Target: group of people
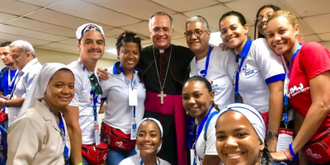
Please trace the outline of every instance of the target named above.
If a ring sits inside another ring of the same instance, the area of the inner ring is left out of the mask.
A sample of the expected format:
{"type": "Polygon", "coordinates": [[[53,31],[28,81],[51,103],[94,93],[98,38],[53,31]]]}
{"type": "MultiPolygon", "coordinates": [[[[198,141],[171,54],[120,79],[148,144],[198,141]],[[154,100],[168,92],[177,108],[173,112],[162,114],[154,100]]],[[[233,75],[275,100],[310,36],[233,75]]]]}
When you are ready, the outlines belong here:
{"type": "Polygon", "coordinates": [[[303,165],[309,162],[321,164],[330,164],[330,137],[328,133],[330,128],[330,84],[325,82],[330,81],[330,53],[328,49],[316,42],[304,43],[299,35],[299,26],[296,18],[290,11],[284,11],[273,5],[267,5],[260,8],[256,16],[256,27],[259,39],[252,40],[247,34],[249,27],[243,15],[235,10],[222,15],[219,20],[219,29],[223,43],[219,46],[209,45],[210,32],[207,20],[199,15],[189,18],[186,22],[185,36],[188,48],[171,44],[175,21],[165,12],[158,12],[149,17],[149,32],[153,45],[142,48],[140,38],[136,33],[127,31],[121,33],[117,39],[116,46],[118,62],[106,69],[96,69],[97,61],[103,56],[105,44],[105,35],[101,26],[91,23],[80,26],[76,32],[77,43],[80,55],[78,60],[66,65],[55,63],[40,64],[30,43],[20,40],[0,45],[0,55],[6,67],[1,72],[1,90],[0,106],[4,118],[8,112],[9,129],[4,120],[3,125],[8,131],[8,147],[7,164],[80,164],[134,165],[178,165],[197,164],[212,165],[241,163],[250,165],[261,164],[271,165],[275,161],[286,161],[290,165],[294,159],[303,165]],[[105,113],[100,127],[97,117],[99,113],[105,113]],[[289,103],[293,107],[294,117],[289,114],[289,103]],[[192,146],[185,146],[186,141],[193,141],[192,146]],[[322,150],[314,145],[324,146],[322,150]]]}

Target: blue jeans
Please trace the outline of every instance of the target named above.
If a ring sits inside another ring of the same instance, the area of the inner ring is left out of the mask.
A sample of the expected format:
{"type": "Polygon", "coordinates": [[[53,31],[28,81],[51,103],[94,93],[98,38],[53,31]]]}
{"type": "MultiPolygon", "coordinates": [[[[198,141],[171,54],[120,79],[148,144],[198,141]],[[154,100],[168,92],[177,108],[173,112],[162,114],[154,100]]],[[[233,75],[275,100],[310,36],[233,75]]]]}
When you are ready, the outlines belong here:
{"type": "Polygon", "coordinates": [[[121,151],[110,150],[107,156],[106,163],[108,165],[117,165],[124,159],[131,156],[136,154],[135,148],[131,149],[133,150],[127,152],[121,151]]]}
{"type": "Polygon", "coordinates": [[[88,161],[83,157],[82,158],[83,165],[89,165],[88,161]]]}

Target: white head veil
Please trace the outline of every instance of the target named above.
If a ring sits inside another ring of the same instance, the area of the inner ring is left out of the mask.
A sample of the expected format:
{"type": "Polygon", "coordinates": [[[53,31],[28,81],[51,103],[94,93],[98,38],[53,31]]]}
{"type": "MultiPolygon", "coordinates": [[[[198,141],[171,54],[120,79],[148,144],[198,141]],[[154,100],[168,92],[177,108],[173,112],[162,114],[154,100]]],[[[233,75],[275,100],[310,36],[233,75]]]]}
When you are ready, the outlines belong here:
{"type": "Polygon", "coordinates": [[[33,80],[31,88],[28,93],[21,108],[19,115],[20,115],[32,106],[34,99],[42,99],[43,97],[49,82],[52,76],[59,70],[64,68],[69,70],[71,71],[66,65],[59,63],[47,63],[43,65],[38,75],[33,80]]]}
{"type": "Polygon", "coordinates": [[[248,121],[250,122],[254,129],[260,140],[264,143],[265,138],[265,134],[266,130],[265,124],[261,115],[257,110],[250,106],[245,104],[237,103],[232,104],[228,105],[222,109],[221,110],[219,114],[219,117],[223,114],[228,111],[235,111],[240,113],[247,118],[248,121]]]}
{"type": "MultiPolygon", "coordinates": [[[[161,124],[158,120],[153,118],[148,117],[143,119],[142,119],[139,123],[137,127],[139,129],[140,126],[143,122],[148,121],[152,121],[156,123],[160,131],[160,135],[162,139],[163,137],[163,128],[161,124]]],[[[157,153],[159,152],[162,146],[162,142],[157,149],[157,153]]],[[[139,152],[138,148],[136,146],[136,150],[139,152]]]]}

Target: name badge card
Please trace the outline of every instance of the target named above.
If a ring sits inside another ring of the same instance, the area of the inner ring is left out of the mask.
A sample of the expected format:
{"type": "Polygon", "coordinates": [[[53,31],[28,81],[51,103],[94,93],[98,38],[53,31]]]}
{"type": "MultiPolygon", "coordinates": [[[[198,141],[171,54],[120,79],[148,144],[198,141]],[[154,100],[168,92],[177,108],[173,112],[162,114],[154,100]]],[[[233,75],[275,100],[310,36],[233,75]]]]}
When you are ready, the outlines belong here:
{"type": "Polygon", "coordinates": [[[95,130],[94,128],[95,134],[95,141],[96,145],[99,145],[100,143],[99,127],[98,123],[99,122],[95,121],[95,130]]]}
{"type": "Polygon", "coordinates": [[[136,88],[131,89],[133,88],[129,88],[129,106],[137,106],[138,104],[138,103],[137,99],[138,101],[137,96],[137,88],[135,87],[136,88]]]}
{"type": "Polygon", "coordinates": [[[130,140],[136,140],[137,130],[137,126],[135,122],[135,119],[133,119],[131,125],[131,135],[130,140]]]}
{"type": "Polygon", "coordinates": [[[294,133],[292,129],[290,129],[280,128],[279,133],[277,145],[276,150],[278,152],[283,151],[288,148],[289,144],[291,144],[293,140],[293,135],[294,133]]]}

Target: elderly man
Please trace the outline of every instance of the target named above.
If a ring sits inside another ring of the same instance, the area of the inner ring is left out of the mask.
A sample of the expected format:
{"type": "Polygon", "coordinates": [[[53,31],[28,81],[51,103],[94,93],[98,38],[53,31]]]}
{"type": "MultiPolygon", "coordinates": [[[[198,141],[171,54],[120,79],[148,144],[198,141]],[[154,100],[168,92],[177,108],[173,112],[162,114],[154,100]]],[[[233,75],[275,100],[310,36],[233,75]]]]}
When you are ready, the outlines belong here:
{"type": "Polygon", "coordinates": [[[76,32],[76,36],[78,41],[77,44],[80,55],[78,60],[71,63],[68,66],[73,72],[75,76],[75,94],[72,101],[64,112],[64,116],[68,129],[69,135],[71,140],[72,152],[71,156],[74,164],[78,164],[82,162],[85,165],[91,163],[86,159],[82,158],[82,154],[81,149],[82,145],[93,145],[101,143],[98,131],[98,126],[93,115],[97,115],[99,107],[100,100],[99,100],[102,90],[98,84],[98,80],[95,75],[94,72],[97,61],[104,55],[105,39],[102,27],[92,23],[87,23],[79,27],[76,32]]]}
{"type": "Polygon", "coordinates": [[[39,63],[32,45],[28,42],[23,40],[16,40],[9,45],[10,49],[10,54],[13,58],[15,64],[19,70],[17,81],[14,86],[12,94],[8,98],[8,100],[0,98],[0,109],[7,107],[8,117],[8,122],[9,124],[14,121],[17,117],[20,111],[21,107],[28,92],[32,85],[33,80],[37,75],[42,65],[39,63]]]}

